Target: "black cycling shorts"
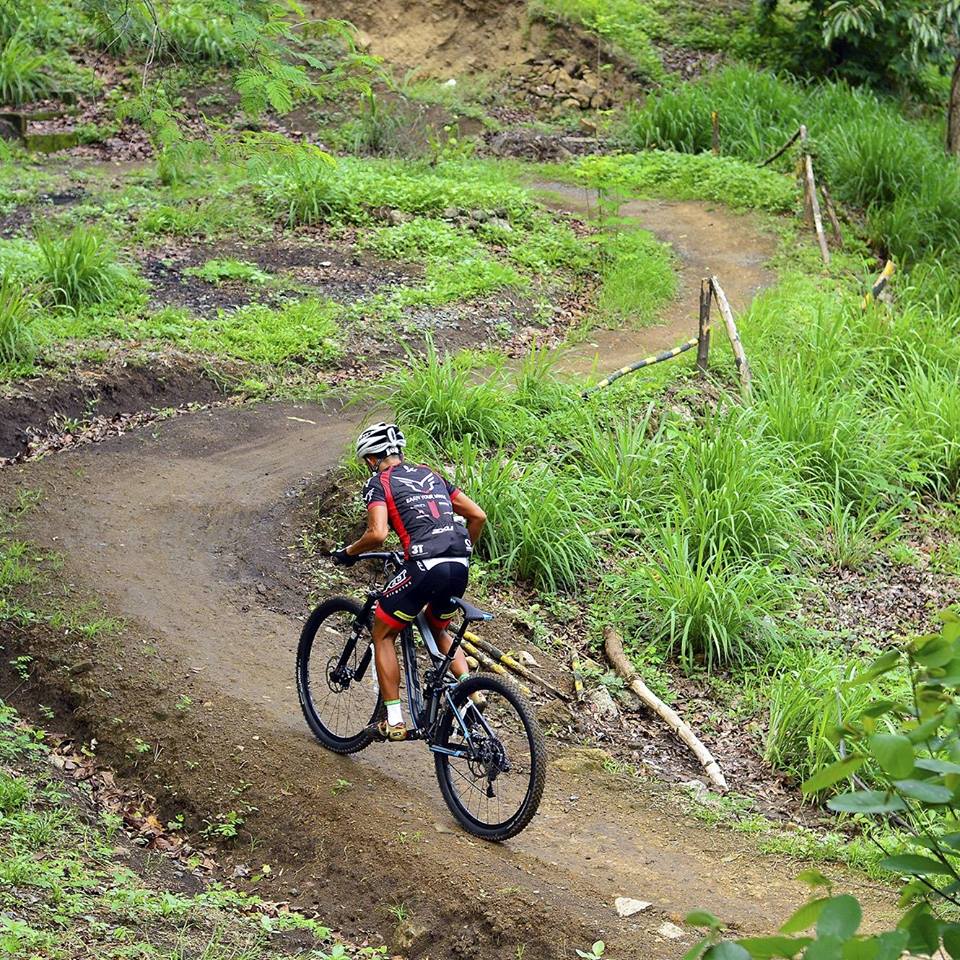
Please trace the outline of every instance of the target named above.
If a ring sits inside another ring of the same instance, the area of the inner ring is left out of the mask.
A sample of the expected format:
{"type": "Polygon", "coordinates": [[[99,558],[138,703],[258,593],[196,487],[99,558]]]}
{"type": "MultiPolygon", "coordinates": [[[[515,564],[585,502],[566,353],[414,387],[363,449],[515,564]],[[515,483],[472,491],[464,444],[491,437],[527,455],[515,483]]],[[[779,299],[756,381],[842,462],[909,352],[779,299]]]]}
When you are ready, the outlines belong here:
{"type": "Polygon", "coordinates": [[[410,625],[415,618],[424,608],[430,626],[437,631],[446,629],[456,610],[450,601],[454,597],[462,597],[468,582],[468,567],[465,560],[445,558],[423,560],[410,560],[386,587],[375,611],[376,617],[395,629],[400,630],[410,625]]]}

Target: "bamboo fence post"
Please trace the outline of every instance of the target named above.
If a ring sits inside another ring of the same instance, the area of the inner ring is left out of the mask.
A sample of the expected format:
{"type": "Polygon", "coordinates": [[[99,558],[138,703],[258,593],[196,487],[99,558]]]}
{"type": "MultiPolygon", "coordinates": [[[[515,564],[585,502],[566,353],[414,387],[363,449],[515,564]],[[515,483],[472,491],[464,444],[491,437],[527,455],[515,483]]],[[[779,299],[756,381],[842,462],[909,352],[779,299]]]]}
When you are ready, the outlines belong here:
{"type": "Polygon", "coordinates": [[[711,289],[709,279],[701,279],[699,312],[698,348],[696,365],[701,374],[707,374],[711,332],[710,310],[711,298],[711,289]]]}
{"type": "Polygon", "coordinates": [[[711,116],[711,130],[712,152],[714,156],[720,156],[720,136],[719,117],[717,111],[712,111],[711,116]]]}
{"type": "Polygon", "coordinates": [[[466,631],[464,637],[476,647],[481,649],[504,666],[512,670],[519,675],[543,687],[552,694],[559,699],[569,699],[569,696],[558,689],[547,681],[531,671],[510,655],[505,653],[493,644],[471,631],[466,631]]]}
{"type": "Polygon", "coordinates": [[[895,271],[895,265],[892,260],[888,260],[885,265],[882,271],[874,282],[866,295],[862,298],[861,305],[861,310],[866,310],[867,306],[878,297],[895,271]]]}
{"type": "Polygon", "coordinates": [[[752,395],[752,374],[743,348],[729,303],[716,277],[712,276],[710,280],[710,286],[719,309],[724,320],[727,333],[730,340],[739,374],[743,394],[749,400],[752,395]]]}
{"type": "Polygon", "coordinates": [[[814,228],[824,264],[829,266],[830,260],[830,254],[823,228],[822,219],[811,157],[807,149],[807,143],[808,135],[806,126],[801,124],[799,131],[799,137],[802,149],[800,165],[800,174],[803,185],[805,216],[814,228]]]}
{"type": "Polygon", "coordinates": [[[662,702],[643,682],[632,667],[625,655],[620,637],[612,627],[608,626],[604,630],[605,651],[616,672],[629,686],[639,699],[667,724],[690,749],[698,759],[712,783],[721,790],[727,790],[727,784],[719,765],[710,752],[694,733],[688,724],[671,708],[662,702]]]}
{"type": "Polygon", "coordinates": [[[824,202],[824,206],[834,234],[838,248],[843,249],[843,241],[839,219],[830,193],[825,183],[821,181],[819,186],[824,202]]]}

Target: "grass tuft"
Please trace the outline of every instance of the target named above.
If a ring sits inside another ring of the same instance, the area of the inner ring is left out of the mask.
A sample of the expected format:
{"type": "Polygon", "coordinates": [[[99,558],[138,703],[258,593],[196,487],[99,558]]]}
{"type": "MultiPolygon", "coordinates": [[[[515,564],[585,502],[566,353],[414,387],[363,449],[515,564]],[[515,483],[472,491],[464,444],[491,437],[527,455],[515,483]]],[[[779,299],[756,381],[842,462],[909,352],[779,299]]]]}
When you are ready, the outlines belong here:
{"type": "Polygon", "coordinates": [[[65,236],[59,236],[50,231],[37,235],[41,266],[40,278],[53,304],[73,309],[118,300],[130,286],[134,279],[129,270],[117,262],[115,248],[102,231],[85,227],[78,227],[65,236]]]}

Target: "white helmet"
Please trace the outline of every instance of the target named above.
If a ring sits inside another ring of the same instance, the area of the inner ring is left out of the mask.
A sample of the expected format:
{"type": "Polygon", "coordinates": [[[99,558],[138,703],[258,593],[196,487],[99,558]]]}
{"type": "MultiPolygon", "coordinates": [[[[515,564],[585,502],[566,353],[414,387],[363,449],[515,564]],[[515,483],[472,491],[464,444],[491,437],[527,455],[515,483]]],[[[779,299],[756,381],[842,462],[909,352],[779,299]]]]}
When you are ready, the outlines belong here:
{"type": "Polygon", "coordinates": [[[399,454],[406,445],[405,437],[396,425],[384,422],[380,422],[367,427],[360,435],[356,444],[356,450],[358,458],[374,455],[386,456],[399,454]]]}

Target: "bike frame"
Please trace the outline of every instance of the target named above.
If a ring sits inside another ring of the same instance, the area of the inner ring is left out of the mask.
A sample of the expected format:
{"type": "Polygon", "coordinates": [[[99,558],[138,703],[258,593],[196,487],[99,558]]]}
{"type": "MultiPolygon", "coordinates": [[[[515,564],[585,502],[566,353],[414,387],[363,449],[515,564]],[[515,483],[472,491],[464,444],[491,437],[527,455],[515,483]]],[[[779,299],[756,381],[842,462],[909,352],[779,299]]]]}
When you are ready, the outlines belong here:
{"type": "MultiPolygon", "coordinates": [[[[463,712],[456,707],[452,694],[457,682],[450,673],[450,666],[462,643],[469,622],[464,619],[447,654],[441,653],[432,629],[422,612],[415,619],[413,626],[405,628],[400,635],[408,703],[415,729],[409,733],[409,739],[424,739],[432,752],[459,758],[468,757],[468,751],[439,746],[433,742],[441,706],[445,702],[455,718],[466,743],[472,746],[473,736],[465,718],[468,709],[473,715],[474,722],[479,722],[488,738],[495,736],[482,714],[469,703],[463,712]],[[422,637],[432,663],[422,687],[416,656],[414,626],[422,637]]],[[[371,616],[383,589],[370,589],[352,634],[334,671],[334,675],[344,673],[363,627],[369,628],[371,616]]],[[[361,559],[385,559],[384,571],[389,575],[402,567],[402,560],[397,553],[373,553],[361,555],[361,559]]],[[[373,644],[371,640],[350,680],[362,680],[373,657],[373,644]]]]}

